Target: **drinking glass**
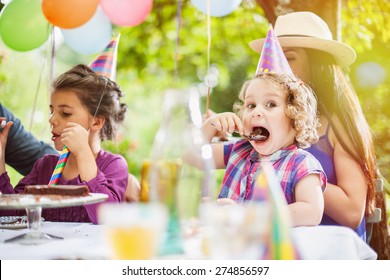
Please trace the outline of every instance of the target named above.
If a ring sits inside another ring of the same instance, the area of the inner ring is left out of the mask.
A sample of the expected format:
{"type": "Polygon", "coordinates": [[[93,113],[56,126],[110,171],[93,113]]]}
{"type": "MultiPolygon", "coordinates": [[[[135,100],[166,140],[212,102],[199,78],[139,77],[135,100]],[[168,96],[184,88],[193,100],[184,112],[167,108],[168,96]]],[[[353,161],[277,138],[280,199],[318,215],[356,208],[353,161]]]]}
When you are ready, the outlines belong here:
{"type": "Polygon", "coordinates": [[[172,89],[165,92],[163,107],[163,115],[161,124],[155,138],[150,159],[149,172],[144,174],[149,176],[149,195],[150,201],[157,201],[166,205],[169,211],[169,218],[166,237],[159,255],[179,255],[185,253],[184,244],[186,238],[192,237],[197,234],[199,227],[199,207],[205,199],[210,199],[214,185],[213,172],[212,174],[213,164],[211,146],[205,142],[200,128],[202,121],[199,104],[199,95],[195,89],[180,90],[172,89]]]}
{"type": "Polygon", "coordinates": [[[242,205],[220,205],[213,203],[206,204],[201,207],[201,217],[204,222],[203,251],[207,258],[220,260],[227,259],[261,259],[264,257],[268,243],[270,231],[270,210],[268,202],[259,202],[242,205]]]}
{"type": "Polygon", "coordinates": [[[112,249],[114,259],[133,260],[140,260],[151,259],[156,256],[166,225],[168,216],[166,207],[164,205],[155,203],[142,203],[132,204],[128,203],[114,204],[107,203],[100,206],[98,212],[99,223],[107,226],[105,233],[109,245],[112,249]]]}

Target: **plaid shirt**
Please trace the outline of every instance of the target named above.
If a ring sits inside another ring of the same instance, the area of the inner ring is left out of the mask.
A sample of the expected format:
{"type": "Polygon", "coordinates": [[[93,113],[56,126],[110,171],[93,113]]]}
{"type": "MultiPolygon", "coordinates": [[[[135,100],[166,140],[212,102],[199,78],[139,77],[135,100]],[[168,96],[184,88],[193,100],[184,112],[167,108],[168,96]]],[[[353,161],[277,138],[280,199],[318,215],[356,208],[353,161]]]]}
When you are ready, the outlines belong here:
{"type": "Polygon", "coordinates": [[[260,162],[266,161],[271,162],[276,173],[286,198],[288,204],[295,202],[294,187],[302,178],[310,174],[319,174],[322,182],[322,190],[324,191],[326,184],[326,176],[320,164],[310,153],[298,148],[294,145],[279,150],[268,156],[259,157],[258,153],[252,146],[248,140],[242,139],[234,143],[227,143],[224,147],[224,159],[226,166],[226,170],[220,191],[219,198],[229,198],[241,202],[247,200],[251,200],[254,186],[257,177],[260,171],[260,162]]]}

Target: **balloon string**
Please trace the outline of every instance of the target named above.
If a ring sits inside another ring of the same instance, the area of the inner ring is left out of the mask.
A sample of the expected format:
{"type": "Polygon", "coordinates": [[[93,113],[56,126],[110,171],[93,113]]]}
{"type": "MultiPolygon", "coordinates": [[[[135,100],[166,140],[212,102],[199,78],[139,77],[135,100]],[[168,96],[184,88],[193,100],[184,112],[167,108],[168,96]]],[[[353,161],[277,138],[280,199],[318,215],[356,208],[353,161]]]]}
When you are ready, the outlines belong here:
{"type": "Polygon", "coordinates": [[[43,71],[45,67],[45,61],[43,61],[41,69],[38,80],[38,82],[35,94],[33,107],[32,110],[29,126],[28,131],[32,132],[31,131],[33,126],[35,111],[36,111],[37,103],[39,92],[40,87],[43,74],[43,71]]]}
{"type": "Polygon", "coordinates": [[[210,0],[207,0],[207,32],[208,38],[207,51],[207,68],[206,75],[208,92],[206,102],[206,114],[208,115],[209,110],[210,98],[210,93],[211,91],[209,77],[208,78],[210,63],[210,59],[211,39],[211,34],[210,11],[210,0]]]}
{"type": "Polygon", "coordinates": [[[55,58],[55,28],[53,25],[51,33],[51,60],[50,77],[50,85],[53,80],[54,78],[55,58]]]}
{"type": "Polygon", "coordinates": [[[211,39],[210,16],[210,0],[207,0],[207,31],[208,37],[207,54],[207,74],[208,74],[210,63],[210,55],[211,43],[211,39]]]}
{"type": "Polygon", "coordinates": [[[174,77],[175,81],[178,81],[179,75],[178,66],[178,62],[180,38],[181,20],[182,1],[183,0],[178,0],[178,7],[176,16],[177,20],[177,34],[175,44],[175,49],[174,68],[174,77]]]}
{"type": "MultiPolygon", "coordinates": [[[[46,59],[45,59],[42,64],[41,70],[39,75],[38,82],[35,94],[33,107],[32,110],[29,126],[28,131],[31,131],[33,126],[34,121],[34,117],[37,105],[38,97],[44,70],[45,68],[46,63],[46,59]]],[[[51,63],[50,84],[52,80],[54,73],[53,74],[54,64],[54,50],[55,46],[54,35],[54,27],[52,27],[51,34],[51,63]]],[[[48,27],[50,27],[49,24],[48,27]]]]}

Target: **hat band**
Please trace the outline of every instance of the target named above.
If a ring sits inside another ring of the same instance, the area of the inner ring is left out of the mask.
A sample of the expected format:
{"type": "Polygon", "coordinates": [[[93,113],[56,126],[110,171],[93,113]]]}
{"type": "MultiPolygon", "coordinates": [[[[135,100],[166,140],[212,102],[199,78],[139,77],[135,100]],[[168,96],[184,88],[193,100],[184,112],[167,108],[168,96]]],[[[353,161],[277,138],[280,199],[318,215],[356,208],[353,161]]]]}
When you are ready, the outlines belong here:
{"type": "Polygon", "coordinates": [[[296,34],[298,35],[288,34],[290,35],[277,35],[277,37],[299,37],[310,38],[314,38],[324,40],[328,40],[330,39],[325,39],[317,37],[306,35],[300,35],[296,34]]]}

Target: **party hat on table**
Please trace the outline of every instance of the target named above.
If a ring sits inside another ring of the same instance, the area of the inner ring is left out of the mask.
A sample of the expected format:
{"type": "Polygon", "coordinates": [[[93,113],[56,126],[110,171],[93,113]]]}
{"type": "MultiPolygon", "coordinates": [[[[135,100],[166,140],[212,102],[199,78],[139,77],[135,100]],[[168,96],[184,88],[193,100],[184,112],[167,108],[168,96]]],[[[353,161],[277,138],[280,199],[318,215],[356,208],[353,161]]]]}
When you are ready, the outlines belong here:
{"type": "Polygon", "coordinates": [[[116,76],[117,54],[118,46],[120,37],[120,33],[110,41],[110,42],[100,55],[98,55],[94,61],[89,65],[90,68],[98,74],[106,77],[112,79],[110,80],[115,81],[116,76]]]}
{"type": "Polygon", "coordinates": [[[278,260],[291,260],[299,258],[297,251],[291,239],[291,221],[287,206],[286,200],[276,174],[271,164],[269,163],[261,163],[261,171],[256,180],[252,198],[254,200],[266,200],[270,203],[271,211],[271,228],[269,238],[267,241],[267,251],[265,255],[265,259],[278,260]]]}
{"type": "Polygon", "coordinates": [[[271,25],[270,24],[260,57],[256,71],[256,75],[262,73],[284,73],[288,74],[292,77],[294,77],[293,73],[284,54],[279,42],[275,34],[271,25]]]}
{"type": "Polygon", "coordinates": [[[64,147],[61,153],[54,170],[49,182],[49,185],[53,186],[58,184],[60,178],[63,170],[69,157],[70,153],[69,149],[65,146],[64,147]]]}

